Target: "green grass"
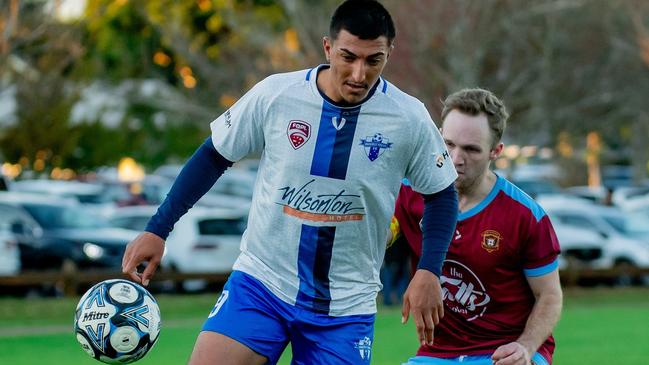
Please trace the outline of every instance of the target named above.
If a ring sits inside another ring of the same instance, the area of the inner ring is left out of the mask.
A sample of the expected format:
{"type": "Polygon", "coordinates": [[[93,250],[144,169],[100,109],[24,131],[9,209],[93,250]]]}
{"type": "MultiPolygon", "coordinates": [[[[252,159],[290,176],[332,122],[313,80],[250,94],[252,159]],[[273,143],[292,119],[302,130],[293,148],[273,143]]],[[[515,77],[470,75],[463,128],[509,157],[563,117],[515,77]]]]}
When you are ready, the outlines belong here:
{"type": "MultiPolygon", "coordinates": [[[[555,365],[644,364],[649,356],[649,288],[639,289],[574,289],[566,291],[563,316],[554,334],[558,342],[555,360],[555,365]]],[[[0,364],[24,365],[47,364],[99,364],[84,353],[76,342],[72,330],[72,318],[77,299],[12,299],[2,298],[0,302],[0,364]]],[[[163,329],[158,344],[139,364],[171,365],[186,363],[201,324],[216,299],[216,295],[180,296],[159,295],[158,299],[163,316],[163,329]]],[[[381,308],[377,317],[372,363],[382,365],[399,364],[414,354],[417,346],[414,326],[410,323],[404,326],[400,324],[400,312],[398,308],[381,308]]],[[[286,353],[279,364],[286,365],[290,363],[290,353],[286,353]]]]}

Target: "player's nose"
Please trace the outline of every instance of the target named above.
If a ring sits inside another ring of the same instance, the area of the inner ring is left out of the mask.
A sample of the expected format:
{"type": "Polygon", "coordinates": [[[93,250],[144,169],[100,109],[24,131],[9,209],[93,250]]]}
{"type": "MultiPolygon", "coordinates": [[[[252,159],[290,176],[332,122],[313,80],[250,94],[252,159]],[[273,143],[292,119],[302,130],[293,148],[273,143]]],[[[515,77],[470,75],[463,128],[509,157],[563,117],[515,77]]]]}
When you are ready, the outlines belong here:
{"type": "Polygon", "coordinates": [[[351,77],[353,82],[356,83],[360,84],[365,82],[366,76],[365,64],[361,60],[357,60],[352,66],[352,70],[351,77]]]}
{"type": "Polygon", "coordinates": [[[464,164],[464,158],[461,152],[456,148],[452,149],[449,149],[449,153],[452,161],[455,166],[460,166],[464,164]]]}

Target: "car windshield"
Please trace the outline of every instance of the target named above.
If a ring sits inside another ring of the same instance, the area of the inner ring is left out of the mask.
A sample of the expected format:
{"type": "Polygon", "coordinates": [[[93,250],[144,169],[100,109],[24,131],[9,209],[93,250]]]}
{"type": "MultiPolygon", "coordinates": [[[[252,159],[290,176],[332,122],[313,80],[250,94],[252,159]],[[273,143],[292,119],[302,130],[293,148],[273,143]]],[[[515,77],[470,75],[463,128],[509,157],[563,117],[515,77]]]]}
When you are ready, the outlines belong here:
{"type": "Polygon", "coordinates": [[[603,218],[617,231],[622,234],[629,236],[640,236],[649,235],[649,218],[642,213],[634,212],[628,212],[620,215],[605,215],[603,218]]]}
{"type": "Polygon", "coordinates": [[[246,227],[246,219],[205,219],[198,222],[199,230],[200,235],[242,235],[246,227]]]}
{"type": "Polygon", "coordinates": [[[77,228],[96,228],[107,227],[107,223],[101,218],[90,213],[82,207],[76,206],[37,204],[25,204],[24,207],[44,229],[77,228]]]}

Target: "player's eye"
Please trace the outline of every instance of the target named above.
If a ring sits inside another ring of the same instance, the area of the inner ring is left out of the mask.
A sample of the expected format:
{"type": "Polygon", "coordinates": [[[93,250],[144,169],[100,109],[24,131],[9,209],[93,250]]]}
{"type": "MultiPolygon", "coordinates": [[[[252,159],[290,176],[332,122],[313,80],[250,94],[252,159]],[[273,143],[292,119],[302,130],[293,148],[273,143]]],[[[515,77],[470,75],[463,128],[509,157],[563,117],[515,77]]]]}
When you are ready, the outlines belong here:
{"type": "Polygon", "coordinates": [[[376,66],[380,64],[380,59],[370,59],[369,61],[368,59],[368,64],[372,66],[376,66]]]}

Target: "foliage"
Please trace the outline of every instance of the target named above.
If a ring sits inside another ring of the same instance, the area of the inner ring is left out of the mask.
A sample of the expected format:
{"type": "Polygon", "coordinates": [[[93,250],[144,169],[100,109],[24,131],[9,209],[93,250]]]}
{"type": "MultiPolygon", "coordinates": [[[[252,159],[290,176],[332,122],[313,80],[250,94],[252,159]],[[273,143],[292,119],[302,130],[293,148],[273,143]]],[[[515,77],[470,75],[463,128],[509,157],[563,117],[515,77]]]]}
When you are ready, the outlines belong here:
{"type": "MultiPolygon", "coordinates": [[[[270,73],[313,66],[323,61],[321,45],[331,13],[339,0],[160,0],[156,1],[88,0],[83,17],[76,21],[59,21],[46,6],[60,2],[10,0],[0,5],[0,89],[18,88],[18,124],[0,120],[0,152],[12,163],[25,156],[31,165],[39,151],[52,151],[48,164],[88,169],[115,161],[124,154],[136,155],[151,168],[167,159],[184,159],[209,132],[206,124],[231,104],[253,84],[270,73]],[[108,125],[101,115],[84,119],[72,118],[88,89],[98,84],[110,94],[105,98],[118,100],[125,105],[120,122],[108,125]],[[151,79],[160,82],[164,95],[140,92],[151,79]],[[112,139],[93,146],[94,132],[112,139]],[[129,92],[119,92],[129,85],[129,92]]],[[[649,90],[649,2],[636,0],[584,0],[528,2],[524,0],[444,1],[422,0],[384,0],[397,25],[396,47],[386,70],[386,78],[425,101],[434,118],[440,114],[440,99],[459,88],[481,86],[492,90],[504,98],[512,113],[507,138],[521,144],[557,145],[559,135],[570,135],[577,149],[583,148],[586,134],[596,130],[603,138],[602,162],[633,162],[644,174],[649,156],[649,115],[643,101],[649,90]]]]}

